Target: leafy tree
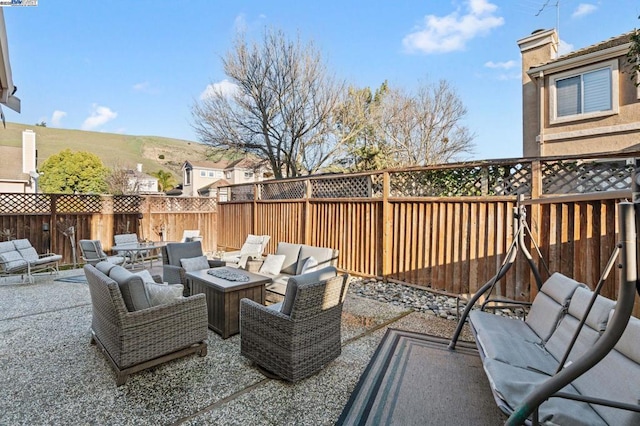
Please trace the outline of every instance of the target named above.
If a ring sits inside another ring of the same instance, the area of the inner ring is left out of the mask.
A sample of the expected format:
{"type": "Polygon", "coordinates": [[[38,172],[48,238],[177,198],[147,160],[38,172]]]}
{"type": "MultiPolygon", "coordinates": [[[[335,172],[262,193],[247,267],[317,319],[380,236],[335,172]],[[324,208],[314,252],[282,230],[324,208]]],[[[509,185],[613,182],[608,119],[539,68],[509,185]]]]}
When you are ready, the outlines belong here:
{"type": "Polygon", "coordinates": [[[388,90],[388,85],[386,81],[373,93],[370,88],[358,89],[353,87],[349,87],[347,98],[336,110],[336,117],[337,127],[346,135],[345,146],[346,157],[338,161],[350,171],[366,171],[383,169],[392,166],[391,150],[382,136],[378,126],[382,119],[381,110],[383,99],[388,90]]]}
{"type": "Polygon", "coordinates": [[[630,39],[630,47],[627,53],[627,60],[631,67],[631,78],[637,86],[640,86],[639,76],[640,70],[640,30],[634,29],[631,34],[630,39]]]}
{"type": "Polygon", "coordinates": [[[167,191],[172,189],[176,186],[176,181],[172,173],[163,170],[159,170],[156,172],[150,173],[150,175],[156,177],[158,180],[159,191],[167,191]]]}
{"type": "Polygon", "coordinates": [[[103,193],[107,190],[105,180],[108,170],[103,164],[99,157],[94,154],[88,152],[78,151],[74,152],[69,149],[65,149],[57,154],[50,156],[42,165],[39,170],[42,175],[39,182],[41,188],[43,192],[52,193],[103,193]]]}
{"type": "Polygon", "coordinates": [[[234,48],[223,58],[224,71],[237,88],[231,95],[218,89],[193,106],[192,113],[196,133],[201,141],[213,147],[253,154],[268,160],[276,178],[298,176],[304,172],[313,173],[329,161],[345,139],[336,138],[333,116],[334,109],[340,102],[344,85],[329,74],[318,51],[312,43],[302,44],[299,39],[290,42],[281,31],[267,30],[261,44],[255,43],[251,44],[241,37],[236,41],[234,48]]]}

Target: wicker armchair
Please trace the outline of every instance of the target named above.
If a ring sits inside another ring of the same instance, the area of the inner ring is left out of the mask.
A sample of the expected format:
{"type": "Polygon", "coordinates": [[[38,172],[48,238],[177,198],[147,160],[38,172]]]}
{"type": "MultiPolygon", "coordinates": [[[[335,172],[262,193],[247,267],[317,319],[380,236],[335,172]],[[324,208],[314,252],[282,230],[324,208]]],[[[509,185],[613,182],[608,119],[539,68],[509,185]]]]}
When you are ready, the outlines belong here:
{"type": "MultiPolygon", "coordinates": [[[[176,243],[171,243],[167,244],[161,248],[162,252],[163,266],[163,280],[172,283],[180,283],[184,285],[184,297],[191,295],[188,281],[186,277],[186,272],[181,263],[181,259],[202,256],[203,254],[202,246],[200,241],[192,241],[194,242],[176,243]]],[[[216,260],[208,260],[209,268],[225,266],[224,262],[216,260]]]]}
{"type": "Polygon", "coordinates": [[[204,295],[197,295],[170,303],[136,311],[129,312],[122,296],[118,283],[91,265],[85,265],[84,270],[89,286],[93,313],[91,329],[91,344],[97,344],[117,373],[116,385],[120,386],[125,383],[129,375],[176,358],[195,353],[205,357],[207,353],[207,317],[206,300],[204,295]]]}
{"type": "Polygon", "coordinates": [[[248,299],[242,299],[240,309],[241,353],[267,372],[286,380],[293,382],[303,379],[317,372],[341,354],[341,315],[348,284],[347,275],[336,276],[336,268],[328,267],[318,271],[290,278],[284,302],[267,307],[248,299]]]}

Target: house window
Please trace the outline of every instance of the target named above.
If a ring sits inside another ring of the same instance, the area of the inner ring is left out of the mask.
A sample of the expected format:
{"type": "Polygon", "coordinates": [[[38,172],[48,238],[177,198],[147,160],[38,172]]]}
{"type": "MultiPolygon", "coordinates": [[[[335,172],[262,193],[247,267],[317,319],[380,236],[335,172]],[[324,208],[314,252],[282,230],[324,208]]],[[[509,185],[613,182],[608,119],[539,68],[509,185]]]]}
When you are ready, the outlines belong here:
{"type": "Polygon", "coordinates": [[[618,96],[617,89],[617,59],[609,62],[604,66],[600,64],[579,70],[563,73],[551,78],[551,109],[552,123],[582,119],[613,114],[617,113],[618,96]]]}
{"type": "Polygon", "coordinates": [[[190,185],[191,183],[191,169],[186,169],[185,172],[185,185],[190,185]]]}
{"type": "Polygon", "coordinates": [[[249,171],[245,171],[244,173],[244,177],[245,179],[249,179],[253,178],[254,174],[254,173],[249,171]]]}
{"type": "Polygon", "coordinates": [[[225,178],[227,179],[231,179],[232,177],[232,173],[230,172],[225,172],[225,178]]]}
{"type": "Polygon", "coordinates": [[[210,178],[213,178],[215,176],[213,171],[209,171],[208,173],[208,177],[210,178]]]}
{"type": "Polygon", "coordinates": [[[200,173],[200,177],[205,177],[207,176],[207,172],[203,170],[201,170],[200,173]]]}

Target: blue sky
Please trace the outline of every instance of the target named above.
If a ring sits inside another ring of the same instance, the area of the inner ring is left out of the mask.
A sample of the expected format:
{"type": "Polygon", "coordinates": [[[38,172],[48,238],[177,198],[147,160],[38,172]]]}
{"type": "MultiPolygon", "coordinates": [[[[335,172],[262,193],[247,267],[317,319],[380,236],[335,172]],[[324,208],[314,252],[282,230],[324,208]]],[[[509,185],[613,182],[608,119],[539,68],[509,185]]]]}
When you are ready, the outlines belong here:
{"type": "MultiPolygon", "coordinates": [[[[520,54],[516,42],[536,29],[556,27],[558,0],[449,0],[427,1],[395,0],[381,1],[361,0],[285,1],[281,0],[225,1],[208,0],[64,1],[40,0],[38,7],[4,8],[14,82],[18,87],[17,95],[22,101],[22,114],[4,109],[8,121],[29,124],[45,121],[49,127],[55,127],[196,140],[192,127],[191,108],[210,84],[224,84],[225,78],[220,59],[231,47],[239,29],[258,40],[267,27],[283,30],[287,36],[313,42],[323,54],[329,69],[353,86],[377,88],[382,82],[411,91],[421,84],[447,79],[460,96],[469,111],[465,123],[475,135],[475,152],[467,160],[521,157],[521,76],[520,54]]],[[[579,49],[639,27],[640,3],[636,0],[559,0],[560,37],[565,50],[579,49]]]]}

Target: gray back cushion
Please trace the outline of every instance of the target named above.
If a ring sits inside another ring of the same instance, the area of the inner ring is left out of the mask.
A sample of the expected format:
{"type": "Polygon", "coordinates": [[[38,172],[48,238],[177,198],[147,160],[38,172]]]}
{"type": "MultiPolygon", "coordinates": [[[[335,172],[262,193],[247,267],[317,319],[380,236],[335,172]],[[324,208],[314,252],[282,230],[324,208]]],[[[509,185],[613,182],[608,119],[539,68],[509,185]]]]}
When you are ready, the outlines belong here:
{"type": "Polygon", "coordinates": [[[201,241],[192,241],[194,242],[178,243],[170,243],[166,245],[166,250],[168,257],[168,264],[176,266],[181,266],[181,259],[185,259],[198,257],[203,255],[201,241]]]}
{"type": "Polygon", "coordinates": [[[578,287],[585,286],[569,278],[558,273],[554,273],[545,283],[536,297],[532,305],[528,316],[526,322],[537,335],[544,341],[548,340],[555,329],[571,299],[571,297],[578,287]]]}
{"type": "MultiPolygon", "coordinates": [[[[601,361],[583,375],[574,380],[574,385],[581,393],[591,396],[603,398],[635,405],[640,398],[640,389],[638,385],[640,381],[640,341],[640,321],[636,317],[631,317],[625,331],[613,350],[601,361]]],[[[625,425],[640,424],[640,414],[593,404],[593,408],[609,425],[625,425]]]]}
{"type": "Polygon", "coordinates": [[[296,274],[299,256],[302,245],[300,244],[292,244],[284,242],[279,242],[277,247],[276,254],[281,255],[285,255],[285,259],[281,268],[281,273],[285,274],[294,275],[296,274]]]}
{"type": "MultiPolygon", "coordinates": [[[[603,332],[606,328],[610,312],[615,306],[615,302],[611,300],[598,295],[592,307],[586,320],[585,324],[599,332],[603,332]]],[[[568,313],[579,320],[582,319],[594,293],[585,288],[578,288],[575,292],[569,306],[568,313]]]]}
{"type": "Polygon", "coordinates": [[[101,261],[95,265],[95,268],[99,271],[105,275],[109,276],[109,273],[112,268],[116,266],[116,265],[110,262],[105,261],[101,261]]]}
{"type": "Polygon", "coordinates": [[[298,286],[322,281],[335,277],[337,274],[337,269],[332,266],[328,266],[319,270],[305,274],[291,277],[288,281],[284,300],[282,304],[281,313],[286,315],[290,315],[294,304],[298,288],[298,286]]]}
{"type": "Polygon", "coordinates": [[[128,310],[131,312],[151,307],[146,291],[143,279],[139,276],[131,273],[131,272],[120,266],[115,266],[109,270],[109,277],[118,283],[123,299],[128,310]]]}
{"type": "Polygon", "coordinates": [[[301,274],[304,264],[309,257],[313,257],[318,263],[318,269],[324,268],[324,267],[332,265],[331,261],[334,257],[334,250],[330,248],[318,247],[310,246],[306,245],[302,245],[299,256],[299,261],[296,268],[296,274],[301,274]]]}

